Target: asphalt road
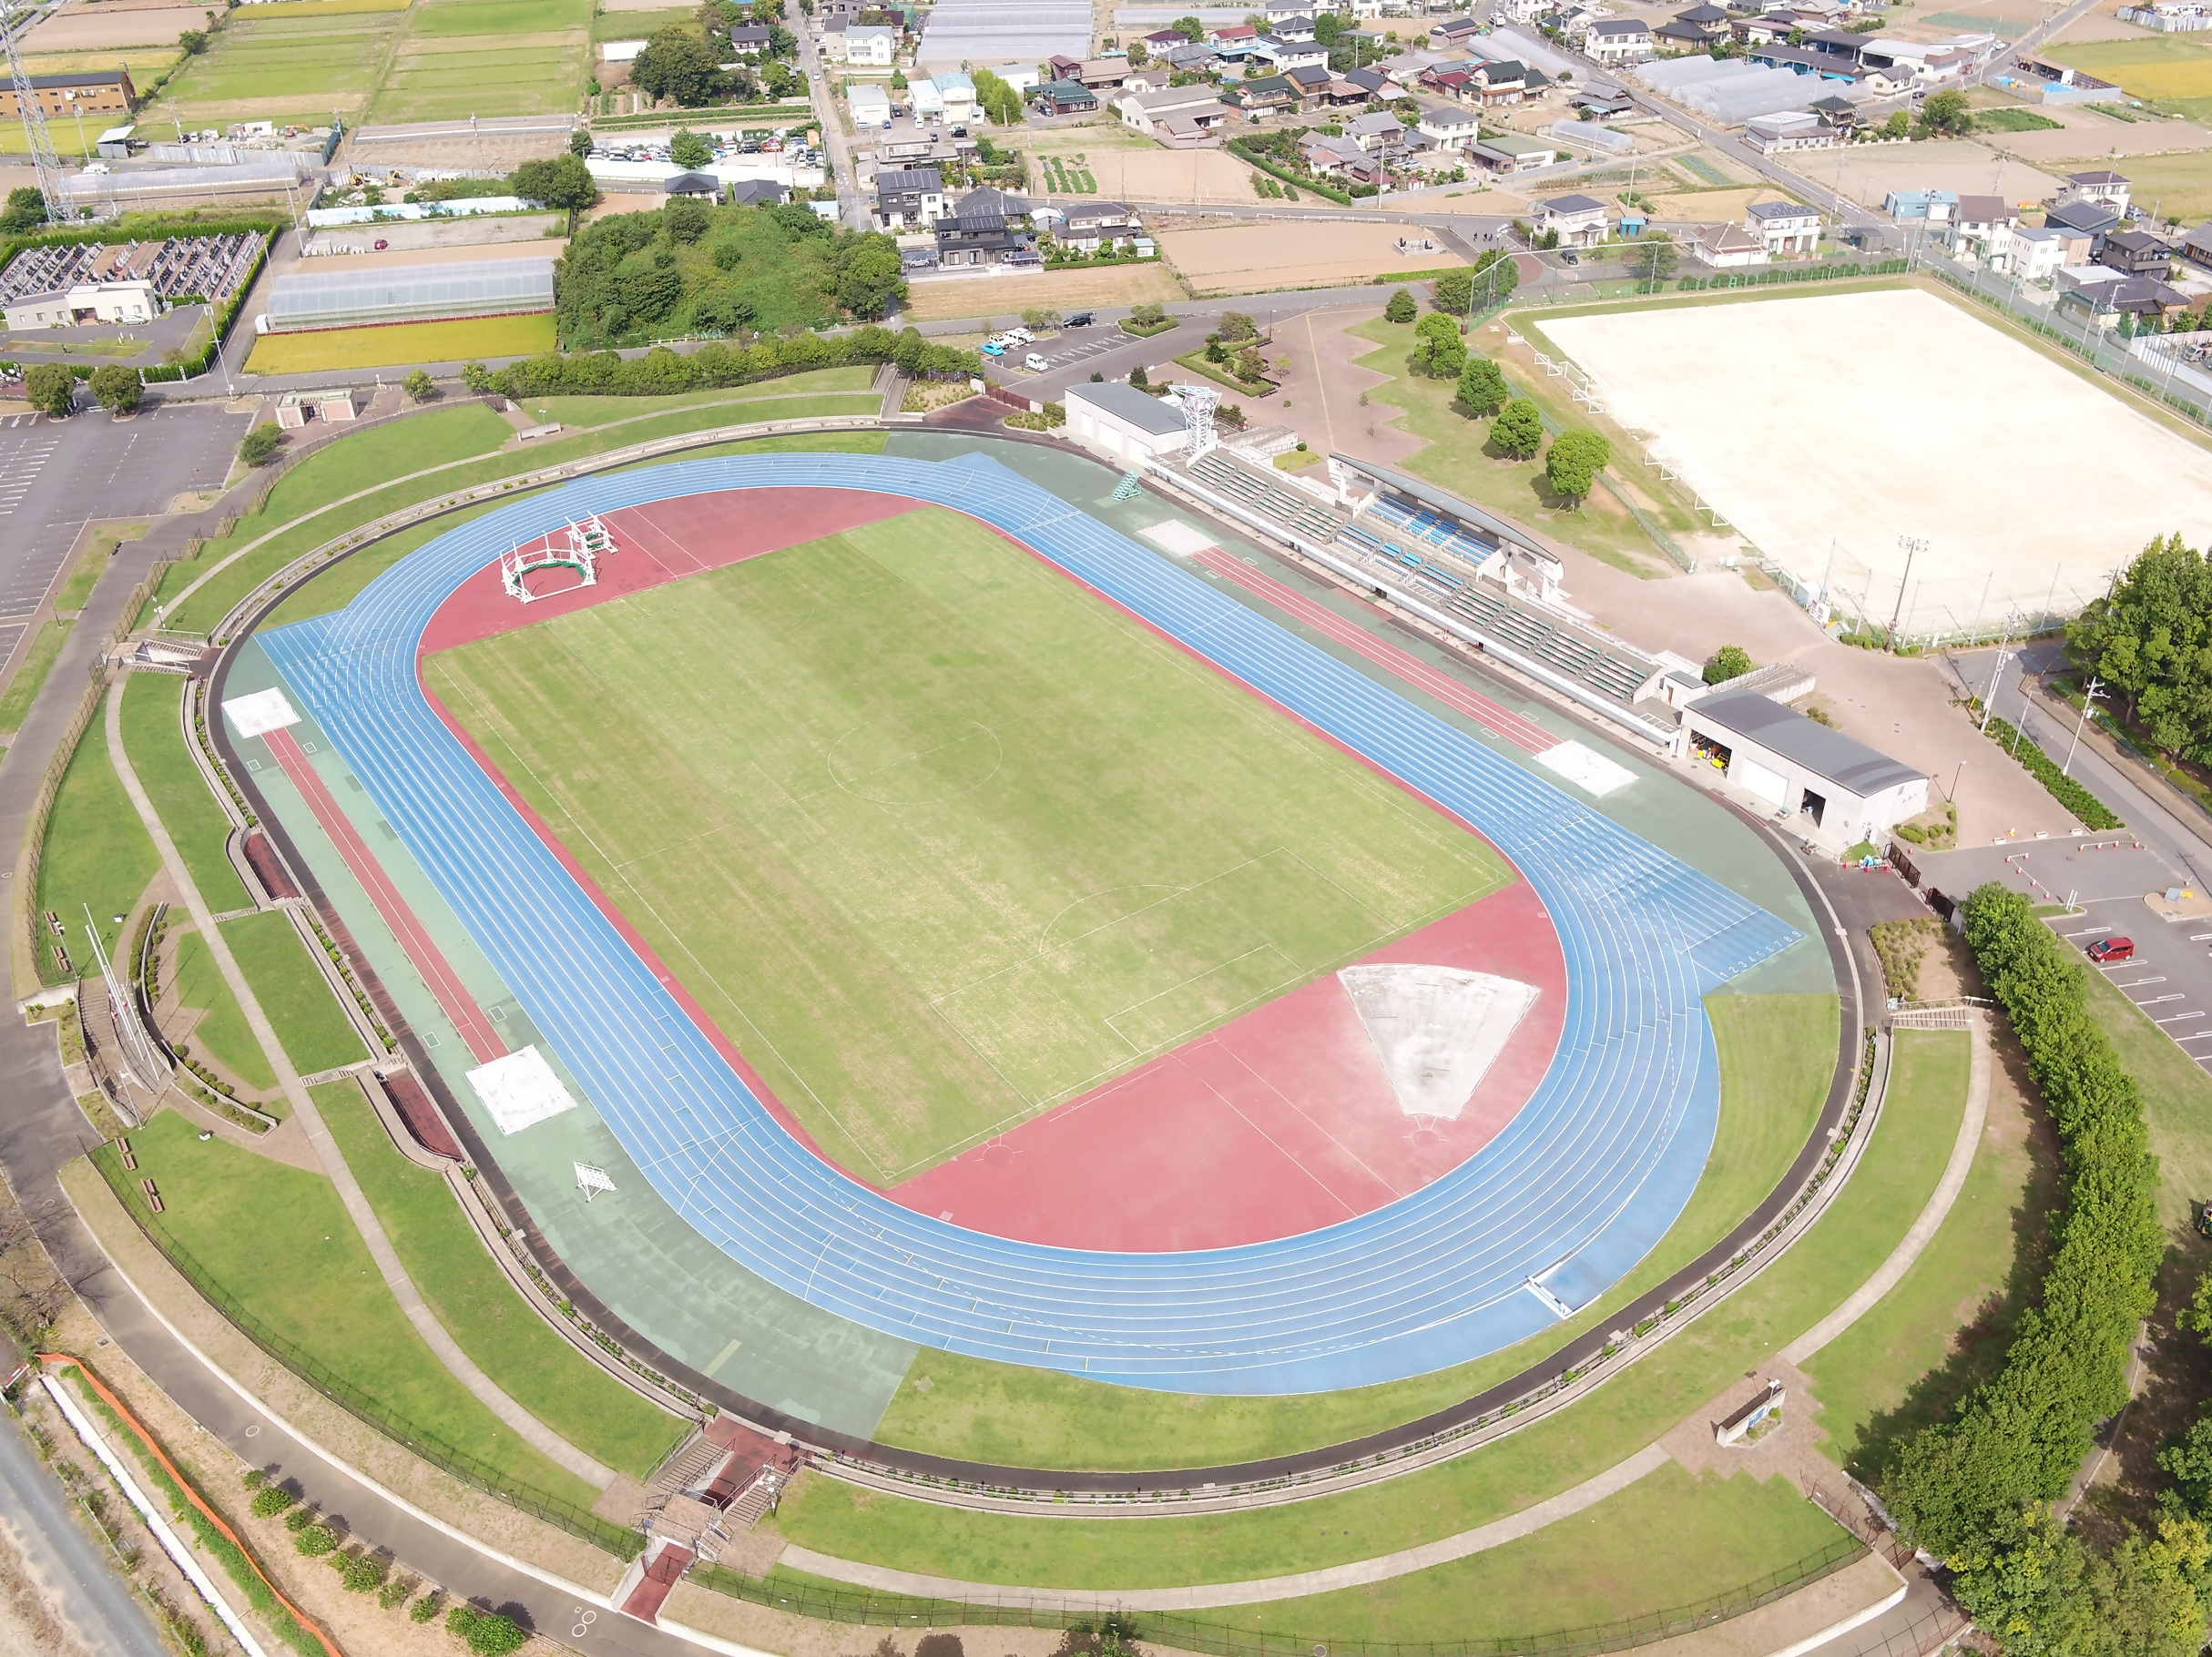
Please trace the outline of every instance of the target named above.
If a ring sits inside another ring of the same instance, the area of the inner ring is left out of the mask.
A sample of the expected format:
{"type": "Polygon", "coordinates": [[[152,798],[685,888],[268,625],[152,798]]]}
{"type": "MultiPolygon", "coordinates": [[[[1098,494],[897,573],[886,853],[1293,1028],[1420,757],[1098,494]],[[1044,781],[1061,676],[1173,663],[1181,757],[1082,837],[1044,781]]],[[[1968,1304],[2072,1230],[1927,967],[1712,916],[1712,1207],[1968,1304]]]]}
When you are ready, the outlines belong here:
{"type": "Polygon", "coordinates": [[[189,490],[221,484],[250,417],[227,415],[218,403],[178,403],[165,407],[153,403],[134,418],[121,421],[102,411],[83,412],[62,422],[28,415],[0,424],[0,661],[5,660],[54,584],[83,524],[90,519],[150,515],[164,511],[177,495],[189,490]]]}
{"type": "MultiPolygon", "coordinates": [[[[108,1657],[164,1657],[165,1651],[145,1608],[87,1532],[85,1522],[70,1513],[67,1498],[37,1457],[12,1413],[0,1428],[0,1525],[25,1562],[28,1575],[50,1610],[71,1629],[86,1650],[108,1657]]],[[[89,1467],[91,1458],[80,1449],[73,1459],[89,1467]]]]}

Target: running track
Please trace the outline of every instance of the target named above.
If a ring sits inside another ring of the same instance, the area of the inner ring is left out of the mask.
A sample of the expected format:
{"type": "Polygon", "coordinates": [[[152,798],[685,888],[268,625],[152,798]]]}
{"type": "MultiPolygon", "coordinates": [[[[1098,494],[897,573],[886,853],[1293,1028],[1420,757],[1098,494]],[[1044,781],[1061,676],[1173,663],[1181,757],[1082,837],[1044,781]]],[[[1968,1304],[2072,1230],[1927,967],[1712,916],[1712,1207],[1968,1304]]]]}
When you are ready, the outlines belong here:
{"type": "Polygon", "coordinates": [[[1718,1072],[1700,996],[1797,940],[1794,929],[1161,557],[981,455],[934,463],[829,453],[700,460],[580,480],[453,529],[392,566],[344,609],[263,635],[264,647],[658,1194],[736,1261],[786,1291],[874,1329],[932,1346],[1165,1389],[1249,1395],[1327,1390],[1409,1377],[1503,1348],[1591,1299],[1645,1255],[1678,1215],[1697,1181],[1718,1114],[1718,1072]],[[443,723],[423,693],[414,665],[424,625],[455,586],[510,546],[585,513],[719,491],[795,485],[887,493],[964,512],[1002,532],[1469,822],[1511,859],[1545,902],[1566,957],[1569,1010],[1556,1058],[1536,1093],[1503,1133],[1452,1174],[1382,1209],[1303,1236],[1174,1255],[1092,1253],[1006,1241],[911,1213],[807,1152],[779,1124],[443,723]]]}

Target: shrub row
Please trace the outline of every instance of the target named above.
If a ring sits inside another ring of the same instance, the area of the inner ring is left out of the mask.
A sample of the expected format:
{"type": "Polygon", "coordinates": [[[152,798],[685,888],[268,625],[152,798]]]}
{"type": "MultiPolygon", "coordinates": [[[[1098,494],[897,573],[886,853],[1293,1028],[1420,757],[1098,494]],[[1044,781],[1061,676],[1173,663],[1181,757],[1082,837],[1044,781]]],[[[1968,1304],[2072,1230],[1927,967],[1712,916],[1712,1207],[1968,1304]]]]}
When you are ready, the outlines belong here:
{"type": "Polygon", "coordinates": [[[2122,1067],[2109,1039],[2085,1010],[2084,973],[2063,944],[2034,918],[2027,898],[1992,882],[1976,889],[1965,903],[1964,937],[2027,1054],[2030,1071],[2059,1135],[2066,1199],[2039,1304],[2023,1313],[2003,1369],[1966,1398],[1953,1418],[1924,1429],[1904,1444],[1883,1479],[1883,1494],[1908,1538],[1919,1548],[1954,1559],[1985,1545],[2030,1505],[2062,1496],[2094,1442],[2095,1428],[2126,1402],[2125,1369],[2136,1327],[2155,1304],[2154,1278],[2165,1245],[2153,1205],[2156,1178],[2136,1083],[2122,1067]]]}
{"type": "Polygon", "coordinates": [[[1836,263],[1802,267],[1773,267],[1739,275],[1734,273],[1709,278],[1682,277],[1677,284],[1678,290],[1690,291],[1901,274],[1910,269],[1908,260],[1893,259],[1867,264],[1836,263]]]}
{"type": "Polygon", "coordinates": [[[981,374],[980,354],[927,342],[912,327],[897,332],[880,327],[864,327],[844,335],[803,334],[789,340],[764,340],[746,348],[714,341],[688,354],[659,346],[637,358],[624,359],[613,351],[543,354],[494,371],[474,361],[464,368],[463,381],[472,391],[493,391],[517,400],[556,393],[647,396],[735,386],[820,369],[890,361],[910,377],[944,379],[981,374]]]}
{"type": "MultiPolygon", "coordinates": [[[[1240,159],[1287,183],[1342,205],[1350,205],[1354,194],[1320,182],[1310,177],[1300,177],[1264,152],[1254,147],[1240,138],[1230,138],[1225,147],[1240,159]]],[[[1367,194],[1377,193],[1370,186],[1367,194]]]]}
{"type": "Polygon", "coordinates": [[[2032,740],[2019,735],[2008,722],[1991,715],[1983,723],[1984,733],[2013,755],[2023,768],[2042,782],[2051,795],[2067,808],[2086,829],[2105,830],[2123,827],[2123,821],[2085,787],[2066,774],[2032,740]]]}

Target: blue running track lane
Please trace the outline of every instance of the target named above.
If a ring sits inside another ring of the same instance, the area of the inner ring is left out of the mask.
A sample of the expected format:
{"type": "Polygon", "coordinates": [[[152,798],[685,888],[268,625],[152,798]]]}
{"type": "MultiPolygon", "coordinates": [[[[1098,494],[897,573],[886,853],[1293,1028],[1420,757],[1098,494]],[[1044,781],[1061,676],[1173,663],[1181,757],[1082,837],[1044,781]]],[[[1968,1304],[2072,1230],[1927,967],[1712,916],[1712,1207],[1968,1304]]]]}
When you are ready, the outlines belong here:
{"type": "Polygon", "coordinates": [[[674,1209],[741,1266],[805,1300],[886,1334],[972,1355],[1173,1391],[1258,1395],[1336,1390],[1422,1374],[1506,1347],[1593,1298],[1643,1257],[1680,1214],[1698,1179],[1718,1120],[1718,1073],[1702,994],[1797,940],[1796,930],[1182,569],[984,456],[923,461],[829,453],[703,459],[579,480],[453,529],[397,563],[341,610],[261,635],[263,646],[646,1175],[674,1209]],[[778,1124],[439,718],[417,681],[417,642],[445,596],[505,550],[580,516],[700,492],[808,485],[892,493],[963,512],[1007,534],[1465,820],[1510,858],[1544,901],[1564,945],[1569,1004],[1560,1046],[1536,1093],[1498,1138],[1453,1173],[1379,1211],[1297,1237],[1216,1251],[1162,1255],[1089,1253],[1004,1240],[912,1213],[812,1155],[778,1124]]]}

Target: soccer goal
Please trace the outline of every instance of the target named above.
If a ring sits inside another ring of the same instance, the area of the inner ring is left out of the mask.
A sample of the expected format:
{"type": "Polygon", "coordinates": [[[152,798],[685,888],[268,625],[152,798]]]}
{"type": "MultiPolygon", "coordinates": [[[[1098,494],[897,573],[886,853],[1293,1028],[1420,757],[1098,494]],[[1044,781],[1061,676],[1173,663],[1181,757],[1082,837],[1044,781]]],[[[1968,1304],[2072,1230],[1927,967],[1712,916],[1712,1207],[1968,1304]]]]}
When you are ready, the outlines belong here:
{"type": "Polygon", "coordinates": [[[579,587],[596,585],[598,562],[617,550],[613,538],[596,513],[579,521],[570,520],[564,532],[557,532],[526,546],[519,545],[500,555],[502,582],[508,594],[525,605],[549,595],[532,591],[526,578],[536,571],[561,567],[576,571],[579,587]]]}

